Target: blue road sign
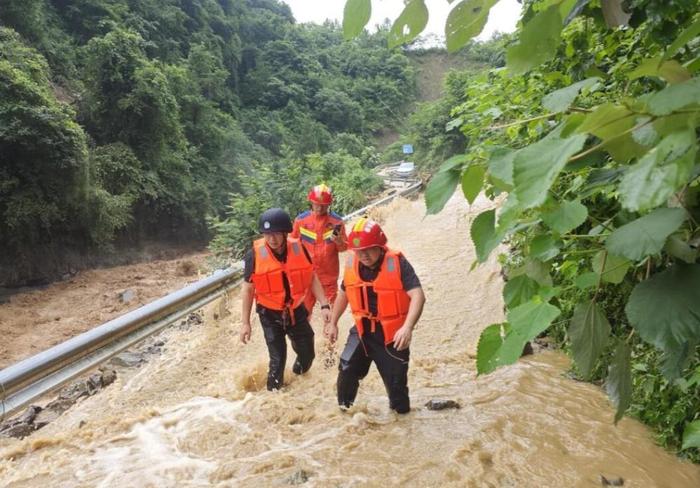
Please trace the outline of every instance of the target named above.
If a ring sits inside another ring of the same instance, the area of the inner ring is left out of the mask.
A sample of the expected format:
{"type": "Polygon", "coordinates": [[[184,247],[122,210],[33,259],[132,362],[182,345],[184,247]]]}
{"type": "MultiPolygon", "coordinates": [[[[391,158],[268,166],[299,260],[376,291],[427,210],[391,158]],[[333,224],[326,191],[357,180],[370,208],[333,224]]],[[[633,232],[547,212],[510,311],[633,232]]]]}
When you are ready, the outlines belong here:
{"type": "Polygon", "coordinates": [[[412,154],[413,152],[413,146],[410,144],[404,144],[403,147],[403,154],[412,154]]]}

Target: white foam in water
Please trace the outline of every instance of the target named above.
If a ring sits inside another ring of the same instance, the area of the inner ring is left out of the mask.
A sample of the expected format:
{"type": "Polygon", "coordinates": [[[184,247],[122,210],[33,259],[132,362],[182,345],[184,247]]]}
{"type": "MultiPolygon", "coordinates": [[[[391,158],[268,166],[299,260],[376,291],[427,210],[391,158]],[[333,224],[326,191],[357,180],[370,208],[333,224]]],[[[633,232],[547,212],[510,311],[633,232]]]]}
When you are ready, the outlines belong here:
{"type": "Polygon", "coordinates": [[[88,468],[81,472],[76,473],[82,480],[100,487],[125,486],[182,486],[184,480],[188,486],[209,486],[208,475],[217,468],[217,463],[182,450],[181,444],[190,434],[197,433],[199,426],[219,423],[234,427],[242,433],[249,432],[247,424],[237,421],[235,416],[253,395],[249,394],[243,400],[232,402],[227,400],[208,397],[196,397],[187,402],[168,409],[159,416],[137,424],[126,434],[110,441],[110,444],[119,443],[124,445],[100,447],[88,461],[88,468]]]}

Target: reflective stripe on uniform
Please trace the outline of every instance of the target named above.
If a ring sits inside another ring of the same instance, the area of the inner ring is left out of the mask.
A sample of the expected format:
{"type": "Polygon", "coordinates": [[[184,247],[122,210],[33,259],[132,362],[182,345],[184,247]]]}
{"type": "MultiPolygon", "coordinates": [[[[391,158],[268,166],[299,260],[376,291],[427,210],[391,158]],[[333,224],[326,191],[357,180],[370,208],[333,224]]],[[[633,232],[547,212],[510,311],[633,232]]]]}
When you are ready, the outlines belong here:
{"type": "Polygon", "coordinates": [[[299,230],[301,239],[305,240],[309,242],[315,243],[317,238],[317,234],[314,232],[304,227],[300,227],[299,230]]]}

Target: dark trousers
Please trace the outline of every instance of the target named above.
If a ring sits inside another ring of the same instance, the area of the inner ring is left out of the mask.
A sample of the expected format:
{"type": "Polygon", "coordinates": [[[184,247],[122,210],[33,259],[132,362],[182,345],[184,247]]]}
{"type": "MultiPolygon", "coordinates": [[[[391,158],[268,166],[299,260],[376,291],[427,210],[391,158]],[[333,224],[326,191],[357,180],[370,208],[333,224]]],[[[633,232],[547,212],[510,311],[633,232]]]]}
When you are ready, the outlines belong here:
{"type": "Polygon", "coordinates": [[[410,411],[410,404],[407,378],[409,355],[409,348],[399,351],[394,348],[393,344],[385,345],[381,324],[377,324],[375,333],[366,332],[361,340],[354,325],[350,330],[348,339],[340,358],[337,386],[338,402],[341,406],[349,407],[354,403],[359,387],[359,381],[367,375],[371,364],[373,360],[382,378],[389,398],[390,408],[399,413],[406,413],[410,411]]]}
{"type": "Polygon", "coordinates": [[[302,374],[309,370],[315,357],[314,344],[314,332],[307,319],[298,320],[292,325],[289,319],[288,315],[273,311],[261,310],[259,314],[269,354],[269,364],[267,384],[267,389],[271,391],[282,388],[287,354],[287,345],[285,336],[289,336],[292,348],[297,355],[293,368],[294,374],[302,374]]]}

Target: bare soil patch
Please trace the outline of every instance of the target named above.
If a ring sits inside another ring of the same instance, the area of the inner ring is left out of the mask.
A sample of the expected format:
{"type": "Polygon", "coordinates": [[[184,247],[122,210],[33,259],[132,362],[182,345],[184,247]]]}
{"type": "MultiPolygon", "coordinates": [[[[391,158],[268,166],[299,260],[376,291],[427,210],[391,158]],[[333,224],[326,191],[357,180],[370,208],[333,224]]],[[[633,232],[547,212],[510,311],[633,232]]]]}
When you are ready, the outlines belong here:
{"type": "Polygon", "coordinates": [[[55,345],[129,311],[137,308],[197,280],[205,275],[207,253],[199,252],[174,259],[156,260],[150,262],[84,271],[66,281],[55,283],[45,288],[16,294],[0,306],[0,369],[55,345]]]}

